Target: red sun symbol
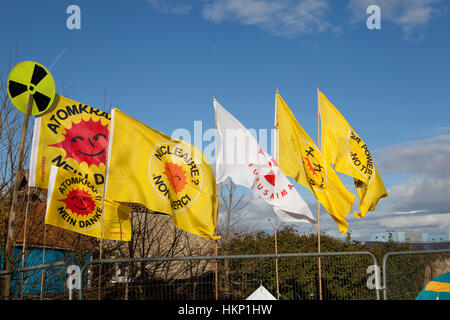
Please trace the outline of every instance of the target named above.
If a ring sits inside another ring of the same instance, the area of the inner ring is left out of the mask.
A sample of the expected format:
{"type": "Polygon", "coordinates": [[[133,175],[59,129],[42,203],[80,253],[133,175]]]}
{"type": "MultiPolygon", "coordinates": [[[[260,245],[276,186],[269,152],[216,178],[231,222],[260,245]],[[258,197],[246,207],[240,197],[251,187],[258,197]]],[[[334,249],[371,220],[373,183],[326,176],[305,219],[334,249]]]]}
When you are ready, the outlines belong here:
{"type": "MultiPolygon", "coordinates": [[[[275,183],[276,177],[276,176],[273,170],[271,169],[270,170],[264,177],[268,183],[270,183],[274,188],[276,183],[276,181],[275,183]]],[[[272,158],[271,158],[268,163],[271,168],[273,167],[273,166],[278,167],[278,165],[276,161],[272,158]]],[[[262,156],[266,156],[266,155],[263,151],[260,147],[258,153],[264,155],[262,156]]]]}
{"type": "Polygon", "coordinates": [[[165,167],[165,171],[163,172],[166,176],[172,188],[176,193],[181,192],[184,188],[186,184],[186,180],[185,173],[181,166],[178,165],[171,162],[166,162],[165,167]]]}
{"type": "MultiPolygon", "coordinates": [[[[276,177],[276,175],[272,169],[271,169],[268,174],[264,175],[264,177],[268,183],[269,182],[274,188],[276,183],[276,181],[275,183],[276,177]]],[[[278,167],[278,166],[277,162],[273,159],[272,158],[269,162],[269,166],[272,168],[273,166],[278,167]]]]}
{"type": "Polygon", "coordinates": [[[87,216],[95,210],[96,205],[92,198],[92,196],[87,192],[81,189],[74,189],[70,191],[65,199],[59,200],[66,204],[66,208],[75,213],[79,216],[87,216]]]}
{"type": "Polygon", "coordinates": [[[74,159],[80,164],[85,161],[89,166],[93,165],[106,164],[106,149],[107,147],[109,130],[107,125],[103,126],[101,123],[100,119],[96,122],[91,119],[87,121],[83,120],[79,123],[72,123],[72,127],[68,129],[64,135],[65,139],[58,143],[49,146],[65,149],[66,153],[66,157],[74,159]]]}

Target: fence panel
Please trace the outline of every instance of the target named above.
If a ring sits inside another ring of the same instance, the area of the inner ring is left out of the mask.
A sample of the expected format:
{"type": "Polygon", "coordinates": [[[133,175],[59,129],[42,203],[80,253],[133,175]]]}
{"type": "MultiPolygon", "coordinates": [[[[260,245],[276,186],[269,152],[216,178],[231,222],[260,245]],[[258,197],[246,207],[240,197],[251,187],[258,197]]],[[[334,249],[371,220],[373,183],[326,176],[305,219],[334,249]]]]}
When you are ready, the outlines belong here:
{"type": "Polygon", "coordinates": [[[445,249],[441,250],[432,250],[410,251],[390,252],[386,254],[383,259],[383,280],[384,300],[414,300],[420,292],[426,285],[430,281],[436,276],[446,272],[450,272],[450,249],[445,249]]]}
{"type": "Polygon", "coordinates": [[[64,300],[68,299],[68,294],[66,284],[67,275],[66,274],[67,265],[65,261],[55,262],[28,267],[15,269],[10,271],[0,271],[0,296],[3,300],[7,298],[4,294],[4,289],[5,281],[9,278],[10,285],[9,296],[9,299],[16,300],[20,299],[23,300],[64,300]]]}
{"type": "Polygon", "coordinates": [[[315,253],[252,255],[185,257],[163,258],[113,259],[93,260],[82,268],[82,277],[88,285],[80,290],[80,298],[85,299],[184,300],[245,299],[262,284],[276,297],[278,288],[280,300],[310,300],[319,299],[319,284],[317,263],[319,255],[322,260],[322,297],[327,300],[356,299],[379,299],[378,291],[367,289],[367,266],[377,264],[374,256],[368,252],[341,252],[339,253],[315,253]],[[276,259],[278,259],[278,280],[276,276],[276,259]]]}

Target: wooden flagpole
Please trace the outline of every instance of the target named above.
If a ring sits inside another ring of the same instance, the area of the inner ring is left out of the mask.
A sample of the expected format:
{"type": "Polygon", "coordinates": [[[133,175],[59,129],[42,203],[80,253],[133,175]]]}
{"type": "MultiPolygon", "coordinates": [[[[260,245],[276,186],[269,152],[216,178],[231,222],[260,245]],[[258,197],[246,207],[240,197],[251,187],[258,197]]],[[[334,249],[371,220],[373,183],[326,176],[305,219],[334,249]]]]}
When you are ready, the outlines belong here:
{"type": "MultiPolygon", "coordinates": [[[[42,264],[46,263],[45,262],[45,258],[46,240],[46,236],[47,230],[46,225],[44,220],[44,234],[43,247],[42,264]]],[[[41,301],[43,297],[43,293],[44,277],[45,269],[42,269],[41,274],[41,278],[40,295],[40,296],[41,301]]]]}
{"type": "MultiPolygon", "coordinates": [[[[105,195],[103,193],[102,202],[102,212],[101,231],[100,238],[99,253],[99,257],[100,261],[102,259],[103,243],[103,228],[105,212],[104,209],[104,197],[105,195]]],[[[102,267],[102,263],[99,264],[99,269],[98,288],[98,300],[101,300],[101,283],[102,267]]]]}
{"type": "MultiPolygon", "coordinates": [[[[278,263],[278,257],[276,257],[275,259],[275,263],[276,285],[276,297],[278,301],[280,297],[279,288],[279,282],[278,263]]],[[[274,234],[275,248],[275,252],[276,256],[278,254],[277,235],[277,227],[276,222],[277,216],[276,218],[276,214],[274,211],[274,234]]]]}
{"type": "MultiPolygon", "coordinates": [[[[25,145],[27,134],[28,125],[32,107],[33,101],[33,95],[29,93],[27,105],[27,110],[24,119],[22,128],[21,139],[19,148],[18,153],[18,158],[15,177],[15,181],[13,190],[11,206],[9,215],[8,220],[8,230],[7,239],[4,258],[5,264],[5,270],[12,270],[14,262],[13,246],[17,237],[15,236],[17,220],[16,222],[16,208],[20,182],[19,180],[21,176],[23,170],[22,165],[25,145]]],[[[5,278],[4,296],[6,300],[10,298],[10,277],[8,274],[5,278]]]]}
{"type": "MultiPolygon", "coordinates": [[[[103,232],[104,222],[105,212],[104,203],[106,192],[106,187],[107,175],[108,171],[106,168],[105,173],[105,177],[103,189],[102,204],[102,211],[101,232],[100,236],[99,253],[99,257],[100,261],[102,259],[103,249],[103,232]]],[[[99,266],[98,290],[98,300],[101,300],[101,283],[102,267],[102,263],[100,263],[99,266]]],[[[106,110],[106,89],[104,89],[104,110],[106,110]]],[[[109,139],[111,139],[111,131],[108,137],[108,143],[107,145],[109,149],[109,139]]],[[[109,157],[107,157],[105,166],[108,168],[108,163],[109,157]]],[[[110,109],[110,114],[112,113],[110,109]]],[[[111,129],[111,125],[110,123],[110,127],[111,129]]]]}
{"type": "MultiPolygon", "coordinates": [[[[318,112],[318,146],[319,150],[321,149],[321,145],[320,124],[320,108],[319,93],[319,89],[317,86],[317,92],[318,112]]],[[[321,257],[319,256],[318,259],[318,272],[319,292],[319,299],[322,300],[322,292],[321,271],[321,257]]],[[[318,220],[317,218],[318,226],[318,253],[320,254],[321,253],[320,232],[320,203],[318,200],[318,220]]]]}
{"type": "MultiPolygon", "coordinates": [[[[275,161],[278,162],[278,131],[277,110],[277,99],[278,89],[276,89],[275,102],[275,119],[274,123],[275,135],[274,143],[275,141],[275,161]]],[[[276,297],[278,301],[280,297],[279,288],[279,277],[278,258],[276,258],[275,260],[276,288],[276,297]]],[[[275,211],[274,214],[274,230],[275,252],[276,256],[278,253],[277,230],[277,226],[276,223],[277,217],[275,211]]]]}
{"type": "MultiPolygon", "coordinates": [[[[216,180],[215,193],[216,191],[215,212],[216,231],[217,231],[218,215],[219,207],[218,186],[218,184],[216,180]]],[[[217,116],[214,107],[215,123],[215,156],[216,166],[217,164],[218,144],[217,139],[218,135],[217,134],[218,127],[217,129],[217,116]]],[[[215,269],[215,297],[217,301],[218,299],[218,260],[216,260],[215,269]]],[[[215,255],[218,256],[218,241],[216,238],[215,243],[215,255]]],[[[215,98],[213,95],[213,105],[215,101],[215,98]]],[[[217,171],[216,174],[217,176],[217,171]]]]}
{"type": "MultiPolygon", "coordinates": [[[[25,214],[24,225],[23,237],[22,246],[22,268],[24,268],[25,258],[26,237],[27,225],[27,218],[29,209],[30,197],[30,191],[31,189],[29,185],[27,188],[27,201],[25,214]]],[[[23,271],[21,274],[21,292],[20,296],[22,300],[23,294],[23,271]]]]}

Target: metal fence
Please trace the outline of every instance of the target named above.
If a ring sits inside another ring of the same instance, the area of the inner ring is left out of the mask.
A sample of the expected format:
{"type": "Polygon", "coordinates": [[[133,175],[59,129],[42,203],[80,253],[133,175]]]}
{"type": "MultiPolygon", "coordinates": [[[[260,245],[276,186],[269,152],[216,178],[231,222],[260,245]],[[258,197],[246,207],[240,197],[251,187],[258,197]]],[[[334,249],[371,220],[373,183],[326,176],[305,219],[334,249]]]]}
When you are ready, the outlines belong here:
{"type": "Polygon", "coordinates": [[[335,252],[247,255],[143,258],[133,259],[111,259],[93,260],[85,264],[74,276],[79,278],[78,284],[73,283],[76,290],[68,290],[68,263],[61,261],[17,269],[10,271],[0,271],[0,299],[27,299],[60,300],[73,299],[98,300],[244,300],[262,284],[273,296],[283,300],[368,300],[380,299],[381,290],[384,299],[413,300],[426,284],[434,275],[450,271],[450,249],[440,250],[390,252],[384,255],[382,266],[382,287],[379,282],[375,288],[369,286],[369,265],[379,270],[375,256],[369,252],[335,252]],[[5,297],[2,285],[9,276],[10,289],[9,297],[5,297]],[[318,265],[319,256],[321,260],[321,273],[319,282],[318,265]]]}
{"type": "Polygon", "coordinates": [[[246,298],[262,284],[275,298],[278,291],[280,300],[317,300],[321,292],[323,300],[379,299],[379,291],[367,289],[367,268],[371,265],[378,265],[375,256],[369,252],[329,252],[327,253],[307,253],[215,256],[127,259],[110,259],[94,260],[84,266],[81,272],[82,280],[87,285],[79,290],[79,299],[162,300],[238,300],[246,298]],[[319,256],[321,260],[321,285],[319,288],[319,278],[317,265],[319,256]]]}
{"type": "Polygon", "coordinates": [[[450,272],[450,249],[444,249],[440,250],[429,250],[411,251],[389,252],[384,255],[382,264],[383,270],[383,296],[384,300],[413,300],[433,277],[433,274],[438,275],[446,272],[450,272]],[[423,282],[417,281],[412,281],[412,279],[423,279],[423,282]]]}
{"type": "Polygon", "coordinates": [[[56,262],[48,263],[16,269],[8,271],[0,271],[0,294],[3,299],[18,300],[16,299],[29,300],[68,300],[68,292],[66,288],[66,277],[67,263],[64,261],[58,261],[56,262]],[[9,283],[9,293],[5,296],[4,286],[9,283]]]}

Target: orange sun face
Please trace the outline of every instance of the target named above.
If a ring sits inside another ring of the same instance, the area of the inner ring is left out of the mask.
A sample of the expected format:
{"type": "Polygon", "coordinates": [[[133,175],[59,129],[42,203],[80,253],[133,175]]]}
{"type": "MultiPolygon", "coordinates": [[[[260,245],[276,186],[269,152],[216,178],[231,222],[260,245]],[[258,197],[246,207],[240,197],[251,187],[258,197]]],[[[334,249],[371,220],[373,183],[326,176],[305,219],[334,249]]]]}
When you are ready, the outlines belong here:
{"type": "Polygon", "coordinates": [[[181,166],[178,165],[171,162],[166,162],[165,165],[165,171],[163,172],[166,176],[171,185],[173,191],[177,192],[175,193],[181,192],[184,188],[186,184],[186,178],[185,173],[181,166]]]}
{"type": "Polygon", "coordinates": [[[87,216],[95,210],[96,206],[95,202],[93,200],[91,195],[87,192],[81,189],[74,189],[70,191],[65,199],[59,200],[66,204],[66,208],[79,216],[87,216]]]}
{"type": "Polygon", "coordinates": [[[66,133],[64,135],[65,139],[58,143],[49,146],[65,149],[66,157],[74,159],[80,164],[85,161],[89,166],[94,165],[105,164],[106,160],[106,149],[107,147],[109,130],[107,125],[103,126],[100,120],[96,122],[91,119],[87,121],[83,120],[79,124],[73,123],[71,129],[66,129],[66,133]]]}

